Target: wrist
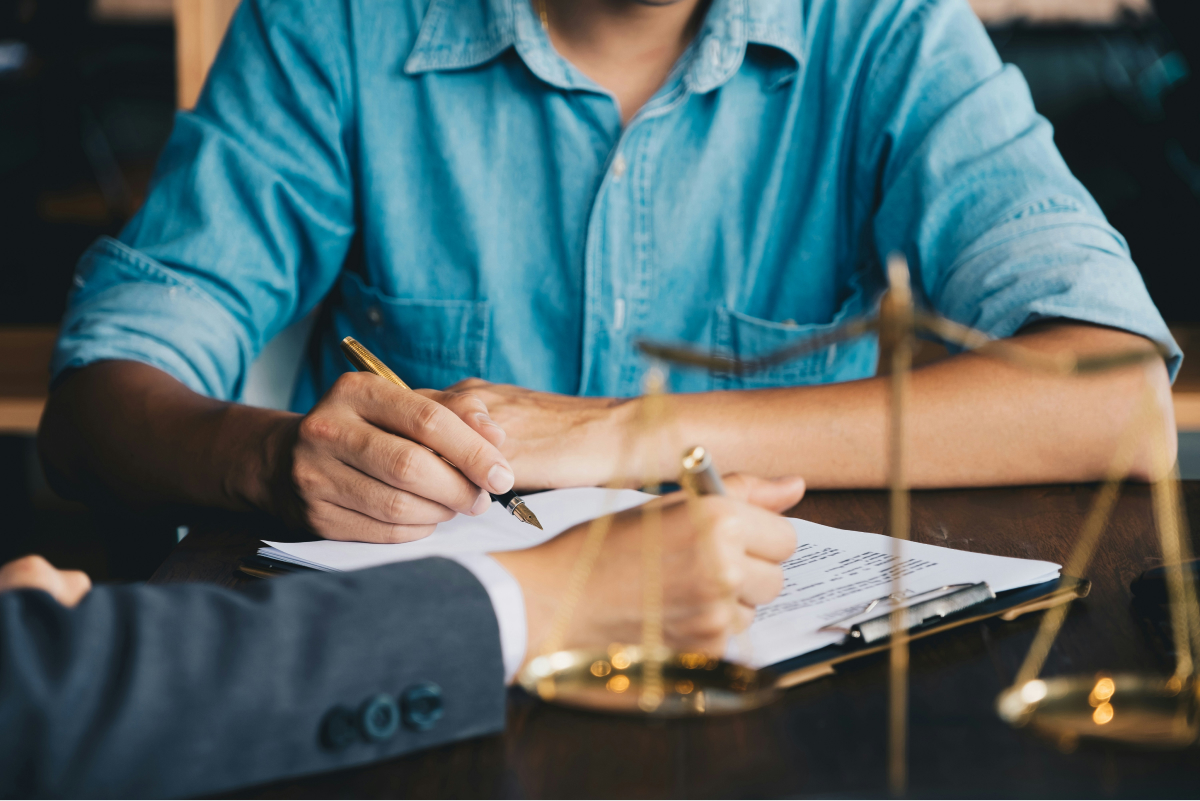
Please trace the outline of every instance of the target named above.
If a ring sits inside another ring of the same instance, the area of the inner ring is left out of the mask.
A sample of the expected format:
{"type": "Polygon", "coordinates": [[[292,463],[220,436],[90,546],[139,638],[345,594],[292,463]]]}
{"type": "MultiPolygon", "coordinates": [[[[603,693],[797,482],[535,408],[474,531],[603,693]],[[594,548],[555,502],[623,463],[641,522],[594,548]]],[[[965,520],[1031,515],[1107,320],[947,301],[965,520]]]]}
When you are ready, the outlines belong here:
{"type": "Polygon", "coordinates": [[[258,509],[274,515],[280,513],[277,488],[286,484],[301,416],[295,414],[235,405],[230,408],[230,419],[225,426],[231,447],[219,460],[227,467],[223,489],[225,505],[237,509],[258,509]]]}
{"type": "Polygon", "coordinates": [[[607,486],[614,481],[620,481],[622,485],[641,486],[643,477],[631,474],[630,457],[638,451],[634,446],[634,439],[642,434],[645,399],[641,397],[599,399],[580,427],[583,441],[572,443],[572,452],[584,455],[595,474],[580,485],[607,486]]]}
{"type": "Polygon", "coordinates": [[[532,659],[542,654],[551,635],[557,610],[566,594],[567,584],[579,547],[567,534],[530,549],[488,554],[510,574],[520,587],[523,596],[526,627],[526,648],[521,670],[532,659]]]}

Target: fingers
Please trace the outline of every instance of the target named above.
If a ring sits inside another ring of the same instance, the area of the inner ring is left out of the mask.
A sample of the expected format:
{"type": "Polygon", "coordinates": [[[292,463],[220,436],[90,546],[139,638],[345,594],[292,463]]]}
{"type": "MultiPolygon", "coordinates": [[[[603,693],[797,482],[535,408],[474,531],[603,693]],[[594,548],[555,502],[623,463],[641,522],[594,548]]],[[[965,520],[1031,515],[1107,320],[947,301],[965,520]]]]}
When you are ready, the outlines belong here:
{"type": "MultiPolygon", "coordinates": [[[[728,497],[705,497],[698,500],[708,522],[707,535],[676,540],[685,549],[690,538],[690,555],[677,560],[680,565],[689,565],[690,569],[668,570],[668,599],[676,603],[678,646],[694,648],[709,653],[721,653],[729,636],[750,626],[753,621],[756,607],[774,600],[782,591],[784,579],[781,563],[795,551],[796,532],[788,521],[765,509],[728,497]],[[670,586],[676,574],[687,577],[688,584],[679,583],[670,586]]],[[[682,526],[686,517],[679,513],[682,505],[677,504],[665,511],[664,524],[682,526]]]]}
{"type": "Polygon", "coordinates": [[[750,507],[755,510],[750,516],[752,520],[746,528],[744,541],[745,553],[749,556],[779,564],[790,557],[795,551],[797,544],[796,531],[787,519],[750,507]]]}
{"type": "Polygon", "coordinates": [[[731,474],[724,477],[724,482],[729,496],[775,512],[784,512],[798,504],[805,492],[805,481],[799,477],[786,477],[769,480],[743,474],[731,474]]]}
{"type": "MultiPolygon", "coordinates": [[[[662,619],[664,638],[673,647],[721,656],[730,636],[752,625],[756,607],[777,598],[785,583],[780,563],[795,550],[795,534],[790,522],[767,510],[730,497],[703,497],[690,504],[682,496],[653,502],[659,504],[662,557],[662,619]]],[[[643,580],[646,506],[617,513],[591,577],[594,602],[579,610],[579,644],[593,645],[627,640],[641,628],[644,611],[639,583],[643,580]]],[[[525,553],[550,561],[563,560],[558,568],[552,564],[530,573],[540,582],[558,582],[558,591],[531,591],[526,597],[541,596],[544,619],[552,619],[563,590],[561,576],[571,573],[589,528],[582,524],[525,553]]],[[[524,579],[518,578],[525,590],[533,590],[524,579]]]]}
{"type": "Polygon", "coordinates": [[[56,569],[42,557],[37,555],[30,555],[9,563],[0,568],[0,592],[23,588],[44,590],[63,606],[75,606],[91,588],[90,578],[80,571],[61,571],[56,569]]]}
{"type": "MultiPolygon", "coordinates": [[[[481,504],[480,486],[512,486],[512,471],[494,446],[460,420],[452,411],[423,395],[396,387],[373,375],[356,373],[344,375],[324,401],[299,423],[295,483],[303,488],[305,481],[321,485],[328,466],[327,456],[390,486],[430,500],[454,511],[469,514],[481,504]],[[447,462],[441,455],[453,461],[453,453],[472,452],[461,464],[447,462]],[[503,480],[486,480],[487,474],[498,472],[503,480]],[[429,449],[445,448],[447,452],[432,453],[429,449]],[[466,476],[473,471],[477,474],[472,480],[466,476]],[[478,480],[482,470],[485,481],[478,480]]],[[[364,505],[318,491],[316,495],[365,512],[364,505]]],[[[469,398],[459,402],[473,405],[469,398]]]]}
{"type": "Polygon", "coordinates": [[[464,392],[497,385],[483,379],[476,377],[470,377],[462,380],[447,388],[446,392],[464,392]]]}
{"type": "Polygon", "coordinates": [[[704,653],[710,656],[719,658],[724,656],[729,639],[734,635],[749,628],[755,617],[756,609],[741,603],[727,603],[713,604],[700,609],[692,610],[688,614],[666,622],[664,632],[668,645],[679,650],[704,653]]]}
{"type": "Polygon", "coordinates": [[[730,637],[749,628],[755,619],[757,607],[774,599],[782,588],[783,580],[782,571],[778,565],[755,559],[746,559],[742,569],[742,579],[736,602],[731,596],[711,597],[695,606],[667,608],[663,611],[667,617],[664,633],[670,646],[678,649],[702,652],[715,657],[723,656],[730,637]]]}
{"type": "Polygon", "coordinates": [[[730,553],[745,554],[757,558],[779,563],[791,556],[796,547],[796,532],[787,519],[765,509],[727,497],[707,496],[696,500],[709,522],[709,530],[720,548],[734,548],[722,558],[731,559],[730,553]]]}
{"type": "Polygon", "coordinates": [[[7,563],[0,570],[0,591],[5,591],[20,588],[36,587],[49,583],[51,574],[55,570],[43,557],[36,555],[30,555],[7,563]]]}
{"type": "MultiPolygon", "coordinates": [[[[457,390],[453,387],[446,391],[418,390],[421,395],[441,404],[452,411],[466,424],[498,448],[502,446],[506,438],[506,433],[489,415],[487,405],[479,395],[465,390],[457,390]]],[[[461,382],[454,387],[463,386],[465,382],[461,382]]]]}
{"type": "Polygon", "coordinates": [[[734,632],[738,623],[738,615],[734,608],[735,604],[723,602],[707,604],[683,610],[664,609],[664,637],[670,646],[680,650],[705,653],[717,657],[723,656],[728,639],[734,632]]]}
{"type": "Polygon", "coordinates": [[[300,422],[297,445],[291,471],[292,483],[304,501],[325,500],[365,511],[370,500],[355,496],[365,485],[336,485],[334,477],[344,469],[352,469],[392,488],[414,494],[458,512],[469,513],[479,500],[480,490],[455,469],[425,448],[405,439],[387,433],[353,416],[331,419],[314,412],[300,422]]]}
{"type": "Polygon", "coordinates": [[[777,562],[750,557],[745,559],[742,568],[742,580],[738,590],[738,601],[750,608],[753,614],[753,607],[768,603],[774,600],[782,590],[784,581],[783,570],[777,562]]]}
{"type": "Polygon", "coordinates": [[[752,624],[755,618],[757,611],[755,607],[739,603],[735,608],[734,627],[736,633],[742,632],[748,629],[752,624]]]}
{"type": "Polygon", "coordinates": [[[450,409],[422,394],[403,390],[376,376],[361,373],[345,374],[338,382],[346,398],[366,422],[431,449],[446,459],[476,485],[492,493],[501,494],[511,489],[515,481],[512,469],[495,445],[466,423],[450,409]]]}
{"type": "MultiPolygon", "coordinates": [[[[315,500],[323,500],[364,514],[385,524],[434,525],[453,519],[457,511],[440,503],[393,486],[339,462],[333,462],[325,472],[322,483],[328,488],[327,494],[317,490],[310,496],[315,500]]],[[[474,504],[463,513],[478,514],[487,509],[491,502],[490,497],[471,486],[475,496],[474,504]]]]}
{"type": "Polygon", "coordinates": [[[496,446],[504,441],[504,432],[489,419],[483,399],[470,392],[439,393],[407,391],[369,373],[349,373],[342,376],[312,411],[297,422],[290,439],[284,440],[287,453],[280,461],[289,468],[281,473],[278,506],[283,517],[324,537],[382,542],[410,541],[427,535],[437,523],[450,519],[456,513],[481,515],[492,503],[485,489],[500,494],[512,488],[515,476],[496,446]]]}
{"type": "Polygon", "coordinates": [[[411,542],[429,536],[435,529],[435,524],[398,524],[386,523],[359,512],[324,501],[319,501],[311,505],[308,521],[313,531],[324,538],[332,540],[377,543],[396,543],[411,542]]]}
{"type": "Polygon", "coordinates": [[[65,606],[70,607],[76,606],[90,590],[92,585],[89,578],[84,572],[76,570],[58,571],[60,580],[59,592],[50,594],[60,603],[65,606]]]}

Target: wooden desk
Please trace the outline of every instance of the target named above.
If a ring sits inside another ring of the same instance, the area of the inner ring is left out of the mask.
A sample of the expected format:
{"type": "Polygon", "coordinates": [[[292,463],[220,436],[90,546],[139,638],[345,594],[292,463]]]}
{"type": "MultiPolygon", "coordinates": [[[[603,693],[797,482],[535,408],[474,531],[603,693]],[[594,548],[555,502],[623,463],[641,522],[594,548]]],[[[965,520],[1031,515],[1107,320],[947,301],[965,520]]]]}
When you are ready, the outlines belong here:
{"type": "Polygon", "coordinates": [[[55,327],[2,327],[0,331],[0,435],[13,434],[31,435],[36,432],[47,397],[50,361],[57,333],[55,327]]]}
{"type": "Polygon", "coordinates": [[[1194,354],[1191,358],[1185,356],[1182,368],[1173,386],[1173,397],[1176,420],[1178,428],[1181,432],[1193,432],[1200,431],[1200,360],[1194,357],[1200,347],[1200,326],[1191,325],[1187,326],[1172,326],[1171,330],[1179,345],[1185,354],[1194,354]]]}
{"type": "MultiPolygon", "coordinates": [[[[885,768],[886,659],[869,657],[831,677],[790,690],[778,704],[752,713],[704,720],[651,722],[575,712],[544,705],[512,690],[505,735],[468,741],[364,768],[288,781],[236,793],[240,797],[476,797],[845,796],[886,797],[885,768]]],[[[910,795],[916,797],[1193,796],[1200,785],[1200,753],[1195,749],[1157,753],[1084,746],[1070,753],[999,722],[992,709],[994,698],[1013,678],[1040,616],[1032,615],[1012,623],[983,623],[913,643],[911,676],[910,795]]],[[[1160,563],[1147,487],[1129,488],[1088,572],[1094,586],[1091,596],[1075,606],[1048,659],[1046,675],[1107,670],[1169,670],[1169,660],[1154,651],[1129,609],[1129,582],[1141,571],[1160,563]]],[[[914,538],[924,542],[1004,555],[1064,561],[1093,496],[1095,487],[1052,487],[916,493],[913,500],[914,538]]],[[[280,536],[274,524],[261,518],[216,515],[193,523],[191,531],[154,576],[152,582],[207,581],[238,588],[254,581],[234,572],[239,557],[254,552],[258,538],[280,536]]],[[[795,511],[799,515],[828,525],[883,533],[887,496],[874,492],[812,493],[795,511]]],[[[1191,509],[1200,511],[1200,481],[1185,486],[1191,509]]],[[[1200,530],[1200,515],[1192,511],[1192,531],[1200,530]]]]}

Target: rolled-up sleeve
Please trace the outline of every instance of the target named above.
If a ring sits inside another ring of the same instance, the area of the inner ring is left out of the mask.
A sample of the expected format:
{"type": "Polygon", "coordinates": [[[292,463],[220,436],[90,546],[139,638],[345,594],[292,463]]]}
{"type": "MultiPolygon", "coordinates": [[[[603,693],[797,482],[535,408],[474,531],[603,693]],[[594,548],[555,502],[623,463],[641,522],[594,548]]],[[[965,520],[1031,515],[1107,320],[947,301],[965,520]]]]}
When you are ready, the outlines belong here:
{"type": "Polygon", "coordinates": [[[352,87],[345,20],[332,14],[340,4],[283,0],[245,0],[237,11],[195,111],[179,113],[154,177],[146,203],[117,239],[102,238],[81,258],[52,366],[54,380],[70,369],[107,359],[131,359],[162,369],[199,393],[230,400],[239,397],[249,364],[274,335],[313,308],[328,291],[342,266],[355,226],[349,143],[353,140],[352,87]]]}
{"type": "Polygon", "coordinates": [[[1027,84],[1016,67],[1002,65],[982,26],[964,0],[928,0],[900,3],[886,33],[880,36],[859,127],[858,196],[873,205],[872,229],[879,260],[896,251],[907,255],[921,299],[945,316],[996,337],[1006,337],[1039,320],[1062,318],[1124,329],[1162,344],[1169,352],[1168,366],[1173,378],[1183,357],[1147,292],[1124,239],[1108,223],[1097,204],[1069,170],[1054,145],[1052,127],[1035,110],[1027,84]]]}

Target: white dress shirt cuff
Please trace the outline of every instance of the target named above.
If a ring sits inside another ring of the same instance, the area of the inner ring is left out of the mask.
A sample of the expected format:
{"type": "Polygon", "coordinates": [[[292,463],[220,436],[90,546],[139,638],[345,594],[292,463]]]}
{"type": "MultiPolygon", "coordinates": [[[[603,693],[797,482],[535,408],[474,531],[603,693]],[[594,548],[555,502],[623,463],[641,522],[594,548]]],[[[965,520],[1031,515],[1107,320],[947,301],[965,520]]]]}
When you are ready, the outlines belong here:
{"type": "Polygon", "coordinates": [[[519,583],[495,560],[485,554],[457,554],[451,557],[471,572],[487,591],[497,620],[505,674],[505,684],[511,683],[524,660],[527,646],[527,627],[523,594],[519,583]]]}

